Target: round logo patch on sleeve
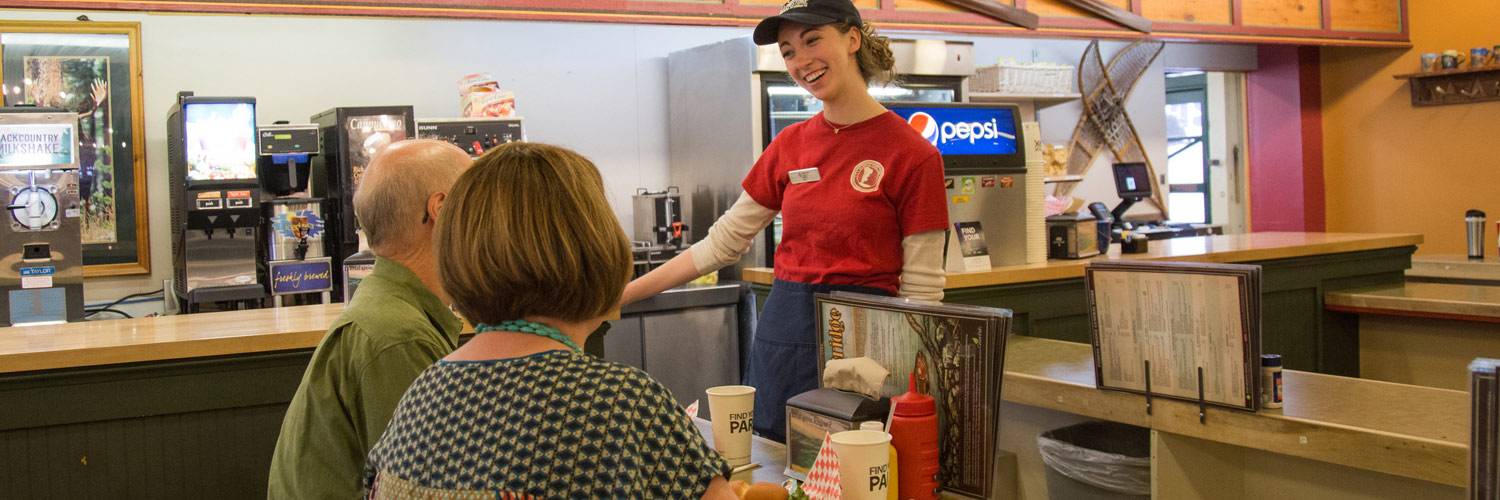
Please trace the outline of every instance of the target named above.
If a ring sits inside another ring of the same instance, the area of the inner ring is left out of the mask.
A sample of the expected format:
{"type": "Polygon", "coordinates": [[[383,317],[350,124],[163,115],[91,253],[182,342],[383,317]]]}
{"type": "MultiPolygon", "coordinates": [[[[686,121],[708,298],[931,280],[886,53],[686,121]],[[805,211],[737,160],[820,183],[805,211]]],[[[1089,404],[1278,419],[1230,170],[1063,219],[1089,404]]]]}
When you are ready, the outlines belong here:
{"type": "Polygon", "coordinates": [[[873,160],[866,160],[856,165],[852,172],[850,180],[852,187],[857,191],[864,193],[869,193],[878,190],[879,186],[884,174],[884,167],[880,162],[873,160]]]}

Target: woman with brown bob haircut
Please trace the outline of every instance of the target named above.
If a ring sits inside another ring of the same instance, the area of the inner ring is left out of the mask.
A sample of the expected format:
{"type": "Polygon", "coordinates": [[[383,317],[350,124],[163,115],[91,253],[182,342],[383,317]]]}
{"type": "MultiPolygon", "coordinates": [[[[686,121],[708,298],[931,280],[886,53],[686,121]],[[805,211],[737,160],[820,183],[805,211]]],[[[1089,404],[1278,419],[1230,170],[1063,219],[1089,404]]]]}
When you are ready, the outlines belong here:
{"type": "Polygon", "coordinates": [[[533,143],[511,143],[484,154],[456,183],[443,206],[435,236],[440,281],[459,312],[476,325],[477,336],[423,372],[404,395],[386,431],[369,456],[364,480],[371,497],[453,496],[476,493],[499,497],[590,498],[693,498],[732,495],[726,481],[728,464],[713,451],[667,389],[639,369],[590,357],[579,348],[601,323],[614,315],[632,266],[628,240],[605,199],[601,175],[591,161],[565,148],[533,143]]]}

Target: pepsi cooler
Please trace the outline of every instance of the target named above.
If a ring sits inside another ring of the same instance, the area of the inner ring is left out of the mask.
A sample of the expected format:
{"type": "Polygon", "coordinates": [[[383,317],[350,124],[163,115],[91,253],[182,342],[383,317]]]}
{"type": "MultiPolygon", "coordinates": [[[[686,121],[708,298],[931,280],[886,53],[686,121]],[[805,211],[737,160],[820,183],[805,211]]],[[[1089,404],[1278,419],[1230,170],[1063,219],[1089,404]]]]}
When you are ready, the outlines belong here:
{"type": "Polygon", "coordinates": [[[941,152],[944,165],[944,179],[950,223],[945,253],[945,267],[948,272],[984,271],[993,267],[1026,264],[1026,158],[1019,106],[996,104],[891,103],[886,106],[909,123],[941,152]]]}

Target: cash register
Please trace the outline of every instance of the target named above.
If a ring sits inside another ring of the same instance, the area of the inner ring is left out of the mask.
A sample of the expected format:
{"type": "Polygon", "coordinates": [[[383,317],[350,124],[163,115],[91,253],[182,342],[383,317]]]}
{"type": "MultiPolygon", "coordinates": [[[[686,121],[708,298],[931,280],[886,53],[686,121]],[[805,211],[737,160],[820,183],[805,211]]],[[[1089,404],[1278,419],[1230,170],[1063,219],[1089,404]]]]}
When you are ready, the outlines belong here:
{"type": "Polygon", "coordinates": [[[1149,239],[1153,240],[1222,234],[1222,227],[1205,224],[1183,223],[1176,223],[1164,221],[1125,221],[1125,213],[1135,204],[1143,199],[1151,197],[1153,193],[1149,170],[1144,162],[1125,162],[1112,164],[1117,195],[1122,199],[1110,212],[1113,222],[1111,228],[1111,242],[1120,242],[1122,233],[1126,231],[1145,236],[1149,239]]]}

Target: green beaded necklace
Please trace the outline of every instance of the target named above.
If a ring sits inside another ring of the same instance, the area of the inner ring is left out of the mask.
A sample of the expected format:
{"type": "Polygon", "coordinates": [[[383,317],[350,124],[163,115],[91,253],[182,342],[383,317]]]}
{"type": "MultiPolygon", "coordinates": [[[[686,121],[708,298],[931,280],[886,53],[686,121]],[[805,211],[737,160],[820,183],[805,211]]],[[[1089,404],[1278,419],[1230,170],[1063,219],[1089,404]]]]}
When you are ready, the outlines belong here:
{"type": "Polygon", "coordinates": [[[540,323],[522,320],[505,320],[496,325],[480,324],[476,326],[476,333],[495,332],[499,331],[523,333],[531,334],[551,339],[561,343],[577,353],[583,351],[576,343],[557,329],[540,323]]]}

